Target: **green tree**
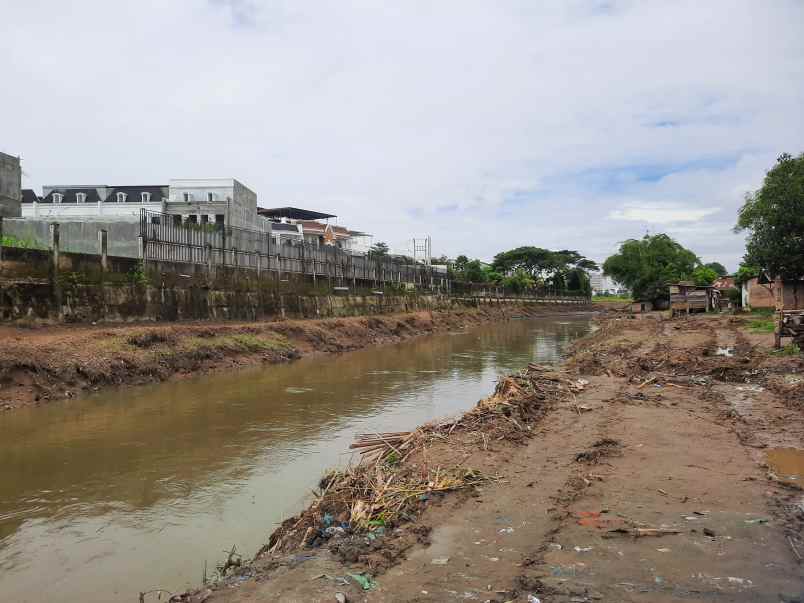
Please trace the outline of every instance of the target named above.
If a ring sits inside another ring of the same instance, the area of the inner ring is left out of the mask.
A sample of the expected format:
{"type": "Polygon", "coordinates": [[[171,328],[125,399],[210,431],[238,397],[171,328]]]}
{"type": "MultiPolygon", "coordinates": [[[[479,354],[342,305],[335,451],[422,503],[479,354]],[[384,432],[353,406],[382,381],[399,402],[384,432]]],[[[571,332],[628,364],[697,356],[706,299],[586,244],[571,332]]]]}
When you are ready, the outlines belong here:
{"type": "Polygon", "coordinates": [[[523,271],[529,275],[536,283],[541,282],[557,290],[563,290],[568,288],[568,278],[572,270],[598,270],[597,264],[574,250],[564,250],[556,251],[530,246],[524,246],[500,253],[495,256],[492,268],[502,274],[512,274],[519,270],[523,271]]]}
{"type": "Polygon", "coordinates": [[[388,255],[389,251],[388,245],[384,242],[378,242],[370,247],[369,251],[369,255],[373,257],[383,257],[388,255]]]}
{"type": "Polygon", "coordinates": [[[711,262],[704,264],[704,266],[711,269],[715,271],[718,277],[726,276],[728,273],[727,269],[723,265],[718,262],[711,262]]]}
{"type": "Polygon", "coordinates": [[[770,278],[795,279],[804,275],[804,153],[795,158],[785,153],[779,157],[776,164],[766,175],[761,188],[753,193],[747,194],[743,205],[739,212],[736,232],[747,231],[746,252],[744,259],[746,265],[757,266],[770,278]]]}
{"type": "Polygon", "coordinates": [[[533,288],[535,284],[535,282],[531,275],[525,270],[520,268],[515,270],[511,275],[503,278],[502,281],[503,286],[512,290],[518,293],[523,293],[533,288]]]}
{"type": "Polygon", "coordinates": [[[574,292],[578,292],[583,295],[587,296],[591,296],[592,292],[590,279],[586,271],[580,268],[574,268],[569,273],[567,279],[567,290],[574,292]]]}
{"type": "Polygon", "coordinates": [[[618,253],[611,256],[603,263],[603,272],[631,290],[635,299],[648,300],[656,300],[665,295],[667,282],[689,279],[700,262],[695,254],[682,246],[666,234],[645,235],[642,239],[629,239],[621,244],[618,253]]]}
{"type": "Polygon", "coordinates": [[[741,264],[735,275],[735,285],[739,287],[753,278],[758,277],[761,271],[758,267],[741,264]]]}
{"type": "Polygon", "coordinates": [[[485,282],[488,280],[487,274],[479,260],[475,259],[476,260],[469,261],[464,265],[463,272],[463,281],[472,282],[478,283],[485,282]]]}
{"type": "Polygon", "coordinates": [[[692,274],[692,279],[696,285],[703,286],[707,286],[712,285],[719,275],[715,270],[705,265],[696,267],[692,274]]]}

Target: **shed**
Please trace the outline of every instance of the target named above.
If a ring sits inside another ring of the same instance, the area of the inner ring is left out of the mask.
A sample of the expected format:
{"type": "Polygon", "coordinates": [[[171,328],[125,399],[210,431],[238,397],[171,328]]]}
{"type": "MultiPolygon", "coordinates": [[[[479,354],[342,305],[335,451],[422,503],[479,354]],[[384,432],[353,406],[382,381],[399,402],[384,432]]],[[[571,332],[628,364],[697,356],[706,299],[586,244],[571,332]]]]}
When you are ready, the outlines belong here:
{"type": "Polygon", "coordinates": [[[681,281],[677,283],[669,283],[669,288],[670,308],[673,314],[684,312],[688,313],[695,312],[706,312],[718,307],[719,292],[713,286],[701,286],[689,281],[681,281]]]}
{"type": "Polygon", "coordinates": [[[653,304],[651,301],[643,300],[633,301],[630,305],[630,309],[631,313],[644,313],[649,312],[653,310],[653,304]]]}

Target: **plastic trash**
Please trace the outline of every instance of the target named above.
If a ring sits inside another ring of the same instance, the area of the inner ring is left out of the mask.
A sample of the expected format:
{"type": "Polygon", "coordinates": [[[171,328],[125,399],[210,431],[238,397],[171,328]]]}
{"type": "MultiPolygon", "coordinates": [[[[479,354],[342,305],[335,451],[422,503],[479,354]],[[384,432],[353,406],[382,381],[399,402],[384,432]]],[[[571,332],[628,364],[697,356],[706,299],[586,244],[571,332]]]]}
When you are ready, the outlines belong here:
{"type": "Polygon", "coordinates": [[[529,594],[527,599],[528,603],[541,603],[541,600],[537,597],[535,595],[529,594]]]}
{"type": "Polygon", "coordinates": [[[362,574],[348,574],[362,589],[366,591],[370,590],[376,586],[376,583],[371,576],[366,575],[362,574]]]}
{"type": "Polygon", "coordinates": [[[449,561],[449,557],[446,557],[442,558],[436,558],[432,559],[431,564],[436,565],[446,565],[449,561]]]}

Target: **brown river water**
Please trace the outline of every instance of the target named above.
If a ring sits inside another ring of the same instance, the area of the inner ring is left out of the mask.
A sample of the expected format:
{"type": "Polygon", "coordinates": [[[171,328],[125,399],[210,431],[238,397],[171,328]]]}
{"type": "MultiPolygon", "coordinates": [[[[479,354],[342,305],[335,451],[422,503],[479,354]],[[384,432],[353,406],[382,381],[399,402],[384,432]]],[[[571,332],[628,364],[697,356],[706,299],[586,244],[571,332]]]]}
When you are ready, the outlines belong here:
{"type": "Polygon", "coordinates": [[[325,469],[349,462],[348,447],[357,432],[409,430],[428,420],[459,414],[490,393],[498,376],[523,368],[530,361],[555,362],[573,340],[591,330],[589,316],[554,316],[488,325],[463,332],[429,336],[402,343],[337,355],[304,359],[288,365],[269,366],[154,385],[107,391],[84,399],[0,414],[0,601],[136,601],[139,592],[158,587],[178,592],[201,583],[205,561],[211,571],[233,545],[247,557],[253,555],[280,521],[301,509],[325,469]]]}

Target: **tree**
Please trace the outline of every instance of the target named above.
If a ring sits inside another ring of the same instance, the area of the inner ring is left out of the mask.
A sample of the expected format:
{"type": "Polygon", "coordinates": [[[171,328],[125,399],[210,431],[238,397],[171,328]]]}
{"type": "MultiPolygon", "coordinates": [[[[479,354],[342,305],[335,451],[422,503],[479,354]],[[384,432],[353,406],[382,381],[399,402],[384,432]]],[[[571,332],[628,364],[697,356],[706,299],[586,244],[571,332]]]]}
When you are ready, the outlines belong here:
{"type": "Polygon", "coordinates": [[[479,260],[475,259],[464,264],[462,280],[469,282],[481,283],[487,281],[487,274],[479,260]]]}
{"type": "Polygon", "coordinates": [[[715,271],[718,277],[720,277],[728,275],[728,271],[723,265],[718,262],[710,262],[705,264],[704,263],[704,267],[711,269],[715,271]]]}
{"type": "Polygon", "coordinates": [[[569,272],[567,280],[567,289],[574,292],[578,292],[585,296],[591,296],[592,292],[590,279],[586,271],[580,268],[574,268],[569,272]]]}
{"type": "Polygon", "coordinates": [[[497,272],[504,274],[512,274],[521,269],[530,276],[536,283],[540,282],[559,290],[563,290],[568,288],[567,280],[571,271],[576,269],[585,271],[598,269],[597,264],[574,250],[564,250],[556,251],[530,246],[524,246],[500,253],[495,256],[492,267],[497,272]]]}
{"type": "Polygon", "coordinates": [[[378,242],[370,247],[369,251],[369,255],[373,257],[383,257],[388,255],[389,251],[388,245],[384,242],[378,242]]]}
{"type": "Polygon", "coordinates": [[[703,286],[708,286],[712,285],[719,275],[715,270],[705,265],[696,267],[692,274],[692,279],[696,285],[703,286]]]}
{"type": "Polygon", "coordinates": [[[523,269],[516,269],[511,276],[503,277],[502,282],[503,286],[512,290],[517,293],[523,293],[531,288],[535,285],[535,281],[528,272],[523,269]]]}
{"type": "Polygon", "coordinates": [[[739,287],[753,278],[758,277],[761,271],[758,267],[741,264],[735,275],[735,285],[739,287]]]}
{"type": "Polygon", "coordinates": [[[652,301],[665,296],[667,282],[689,279],[700,262],[695,254],[682,246],[666,234],[646,235],[641,239],[629,239],[620,245],[618,253],[609,257],[603,264],[604,273],[610,276],[630,289],[635,299],[652,301]]]}
{"type": "Polygon", "coordinates": [[[804,153],[795,158],[785,153],[779,157],[776,164],[765,176],[762,187],[757,191],[746,195],[744,204],[740,210],[735,231],[748,231],[744,261],[746,265],[759,267],[772,280],[778,277],[785,279],[797,279],[804,275],[804,153]]]}

